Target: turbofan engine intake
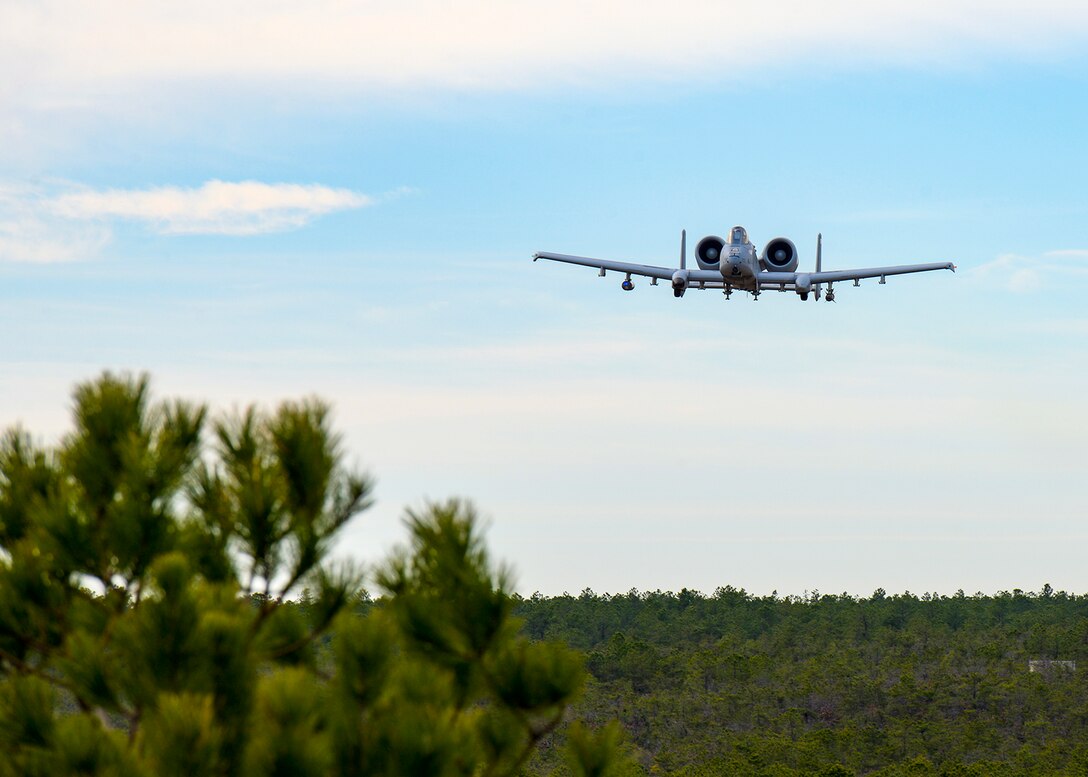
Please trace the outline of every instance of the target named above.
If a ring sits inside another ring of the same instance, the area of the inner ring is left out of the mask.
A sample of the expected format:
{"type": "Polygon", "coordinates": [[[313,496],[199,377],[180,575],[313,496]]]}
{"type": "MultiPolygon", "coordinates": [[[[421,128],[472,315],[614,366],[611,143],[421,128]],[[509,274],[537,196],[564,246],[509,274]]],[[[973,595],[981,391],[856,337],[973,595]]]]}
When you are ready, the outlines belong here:
{"type": "Polygon", "coordinates": [[[703,238],[698,243],[695,250],[695,257],[700,268],[704,270],[714,270],[719,269],[722,251],[726,242],[720,237],[711,235],[703,238]]]}
{"type": "Polygon", "coordinates": [[[798,254],[795,244],[787,238],[780,237],[772,240],[766,244],[760,257],[761,268],[768,271],[787,272],[794,272],[798,265],[798,254]]]}

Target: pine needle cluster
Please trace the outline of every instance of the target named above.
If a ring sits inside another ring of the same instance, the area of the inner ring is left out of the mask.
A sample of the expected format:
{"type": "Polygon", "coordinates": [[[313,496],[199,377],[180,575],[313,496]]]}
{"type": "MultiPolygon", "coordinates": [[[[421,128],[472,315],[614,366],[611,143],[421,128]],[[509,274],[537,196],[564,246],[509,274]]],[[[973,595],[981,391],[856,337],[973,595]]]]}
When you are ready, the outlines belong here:
{"type": "MultiPolygon", "coordinates": [[[[23,429],[9,431],[0,442],[0,775],[500,775],[521,773],[539,742],[561,726],[584,681],[581,656],[560,644],[526,640],[512,615],[508,572],[490,563],[473,506],[457,499],[408,512],[411,543],[381,566],[375,578],[385,595],[371,603],[357,566],[329,563],[331,545],[346,524],[371,504],[373,478],[344,468],[341,439],[331,430],[329,406],[316,399],[284,403],[271,414],[254,409],[214,421],[202,405],[151,401],[148,378],[106,374],[74,390],[74,430],[55,447],[40,446],[23,429]]],[[[600,776],[621,770],[627,758],[616,728],[578,728],[568,731],[570,773],[600,776]]]]}

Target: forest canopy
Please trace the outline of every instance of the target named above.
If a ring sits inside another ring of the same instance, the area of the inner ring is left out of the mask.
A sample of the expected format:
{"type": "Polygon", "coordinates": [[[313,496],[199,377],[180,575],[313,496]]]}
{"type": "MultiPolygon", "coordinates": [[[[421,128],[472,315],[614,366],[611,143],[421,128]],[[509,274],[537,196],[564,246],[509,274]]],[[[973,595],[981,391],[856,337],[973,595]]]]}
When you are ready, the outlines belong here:
{"type": "Polygon", "coordinates": [[[592,679],[577,711],[582,717],[618,717],[633,742],[644,769],[655,774],[688,775],[1035,775],[1086,774],[1088,766],[1088,598],[1043,586],[1039,592],[1016,590],[987,595],[889,594],[879,589],[868,597],[812,593],[802,596],[757,596],[726,585],[708,596],[696,591],[599,594],[587,589],[577,596],[533,596],[519,601],[516,610],[533,638],[561,641],[585,650],[592,679]]]}

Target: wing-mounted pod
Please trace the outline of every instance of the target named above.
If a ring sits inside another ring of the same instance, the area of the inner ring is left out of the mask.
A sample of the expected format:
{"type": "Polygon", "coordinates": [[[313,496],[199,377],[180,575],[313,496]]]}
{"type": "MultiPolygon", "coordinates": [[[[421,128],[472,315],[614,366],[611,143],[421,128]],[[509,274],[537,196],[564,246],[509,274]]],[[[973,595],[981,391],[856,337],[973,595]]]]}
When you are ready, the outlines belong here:
{"type": "Polygon", "coordinates": [[[794,272],[798,265],[798,254],[795,244],[787,238],[779,237],[768,242],[760,256],[760,266],[762,270],[778,272],[794,272]]]}
{"type": "Polygon", "coordinates": [[[700,269],[705,270],[715,270],[719,269],[721,256],[725,243],[724,239],[720,237],[711,235],[703,238],[698,242],[695,251],[695,256],[700,269]]]}

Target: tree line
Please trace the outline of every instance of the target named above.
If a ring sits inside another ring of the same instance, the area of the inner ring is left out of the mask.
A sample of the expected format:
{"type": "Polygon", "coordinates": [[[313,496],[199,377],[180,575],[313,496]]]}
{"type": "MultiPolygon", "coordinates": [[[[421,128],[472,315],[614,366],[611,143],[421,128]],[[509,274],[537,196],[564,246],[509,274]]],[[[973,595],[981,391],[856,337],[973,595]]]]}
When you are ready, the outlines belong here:
{"type": "Polygon", "coordinates": [[[1088,596],[1055,591],[1047,584],[1038,593],[1015,590],[989,595],[888,594],[880,589],[868,597],[812,593],[801,596],[757,596],[726,586],[707,596],[691,590],[568,595],[518,599],[515,611],[533,638],[561,641],[586,651],[591,681],[576,713],[588,719],[618,718],[635,746],[642,766],[648,773],[682,775],[935,774],[1085,774],[1088,765],[1088,596]],[[1036,671],[1029,671],[1030,660],[1040,660],[1036,671]]]}

